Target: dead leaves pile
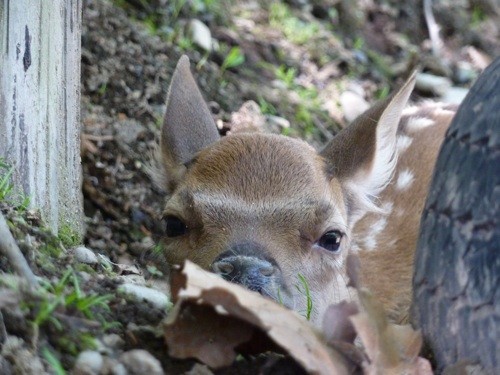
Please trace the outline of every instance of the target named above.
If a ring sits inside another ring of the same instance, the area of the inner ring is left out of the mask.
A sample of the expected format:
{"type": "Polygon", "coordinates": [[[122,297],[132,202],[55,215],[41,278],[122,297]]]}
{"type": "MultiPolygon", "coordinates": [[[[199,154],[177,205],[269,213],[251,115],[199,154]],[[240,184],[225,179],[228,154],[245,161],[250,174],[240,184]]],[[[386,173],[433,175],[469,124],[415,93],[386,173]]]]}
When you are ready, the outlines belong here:
{"type": "Polygon", "coordinates": [[[251,355],[272,351],[290,356],[310,374],[347,374],[351,373],[374,374],[407,374],[422,375],[433,374],[428,361],[418,356],[422,343],[421,334],[410,327],[390,324],[380,303],[365,289],[361,287],[357,281],[355,262],[350,261],[350,277],[352,286],[358,290],[359,304],[345,301],[330,307],[325,314],[321,333],[302,317],[276,303],[240,286],[226,281],[202,269],[190,262],[186,262],[183,269],[172,276],[172,293],[177,301],[165,323],[165,339],[169,355],[176,358],[195,358],[213,368],[219,368],[231,365],[238,354],[251,355]],[[357,336],[362,345],[355,345],[354,341],[357,336]]]}

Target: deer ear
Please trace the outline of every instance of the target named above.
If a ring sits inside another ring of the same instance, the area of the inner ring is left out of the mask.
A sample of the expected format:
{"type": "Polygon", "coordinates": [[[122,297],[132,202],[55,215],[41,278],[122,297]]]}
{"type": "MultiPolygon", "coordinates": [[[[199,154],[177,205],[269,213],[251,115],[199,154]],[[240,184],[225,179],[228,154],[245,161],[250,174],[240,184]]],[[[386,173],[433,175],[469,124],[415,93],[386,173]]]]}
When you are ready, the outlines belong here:
{"type": "Polygon", "coordinates": [[[192,160],[195,154],[219,139],[219,135],[214,120],[190,71],[188,57],[184,55],[179,60],[173,75],[167,98],[166,111],[162,128],[160,146],[161,158],[166,174],[167,190],[172,190],[182,177],[186,169],[185,165],[192,160]]]}
{"type": "Polygon", "coordinates": [[[349,204],[352,220],[356,221],[368,210],[378,210],[373,200],[386,186],[390,181],[394,171],[397,160],[397,132],[403,109],[406,105],[415,84],[416,71],[414,72],[400,89],[383,101],[378,103],[361,115],[351,124],[340,132],[325,148],[321,153],[326,160],[330,177],[339,179],[349,197],[349,204]]]}

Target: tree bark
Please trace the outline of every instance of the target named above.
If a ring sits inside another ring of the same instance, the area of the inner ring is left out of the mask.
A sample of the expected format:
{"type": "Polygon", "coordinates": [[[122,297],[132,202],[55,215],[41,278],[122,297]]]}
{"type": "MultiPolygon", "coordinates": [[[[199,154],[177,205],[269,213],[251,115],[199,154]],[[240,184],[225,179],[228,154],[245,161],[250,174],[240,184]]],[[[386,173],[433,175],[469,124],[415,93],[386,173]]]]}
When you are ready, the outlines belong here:
{"type": "Polygon", "coordinates": [[[82,211],[80,145],[80,64],[81,0],[0,0],[0,156],[14,167],[13,180],[15,187],[29,196],[31,207],[40,209],[44,218],[55,233],[63,225],[68,225],[78,233],[82,233],[82,211]]]}
{"type": "Polygon", "coordinates": [[[484,369],[486,373],[500,374],[500,149],[500,58],[497,58],[482,74],[463,102],[448,131],[438,159],[421,223],[421,231],[415,259],[413,318],[417,327],[421,327],[426,344],[432,353],[438,372],[457,362],[476,364],[484,369]]]}

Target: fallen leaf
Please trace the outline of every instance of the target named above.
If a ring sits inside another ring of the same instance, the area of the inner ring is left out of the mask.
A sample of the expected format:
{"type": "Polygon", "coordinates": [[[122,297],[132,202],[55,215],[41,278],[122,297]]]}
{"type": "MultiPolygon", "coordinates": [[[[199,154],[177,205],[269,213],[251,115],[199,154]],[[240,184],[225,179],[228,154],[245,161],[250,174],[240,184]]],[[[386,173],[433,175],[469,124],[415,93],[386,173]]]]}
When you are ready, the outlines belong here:
{"type": "Polygon", "coordinates": [[[243,353],[265,352],[274,347],[291,356],[310,374],[347,374],[346,361],[341,354],[330,348],[312,326],[295,312],[238,285],[226,281],[214,274],[203,270],[187,260],[180,276],[186,280],[174,280],[172,290],[178,290],[177,301],[173,311],[165,323],[165,337],[170,355],[180,358],[194,357],[215,368],[230,364],[234,359],[237,351],[243,353]],[[185,346],[190,349],[181,348],[185,346]]]}
{"type": "Polygon", "coordinates": [[[357,289],[360,310],[358,314],[349,317],[362,343],[368,359],[363,364],[364,373],[369,375],[374,374],[395,374],[432,375],[432,370],[430,364],[426,359],[418,357],[422,344],[421,334],[408,325],[398,325],[389,323],[382,304],[365,288],[361,287],[359,275],[359,260],[353,255],[349,255],[347,261],[347,272],[350,279],[350,284],[357,289]]]}

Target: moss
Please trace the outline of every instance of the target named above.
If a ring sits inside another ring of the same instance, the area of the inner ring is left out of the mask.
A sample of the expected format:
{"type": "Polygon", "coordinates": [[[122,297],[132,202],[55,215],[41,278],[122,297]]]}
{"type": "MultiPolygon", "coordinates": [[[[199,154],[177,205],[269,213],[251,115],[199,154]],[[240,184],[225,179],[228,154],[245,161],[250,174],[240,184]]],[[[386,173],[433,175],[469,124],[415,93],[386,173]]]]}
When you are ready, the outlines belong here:
{"type": "Polygon", "coordinates": [[[83,272],[93,275],[91,274],[96,274],[96,271],[90,265],[82,263],[76,263],[74,266],[75,271],[79,272],[83,272]]]}
{"type": "Polygon", "coordinates": [[[81,237],[76,231],[72,229],[70,225],[66,224],[65,224],[60,227],[60,228],[58,232],[58,237],[64,246],[68,248],[76,246],[81,243],[81,237]]]}

